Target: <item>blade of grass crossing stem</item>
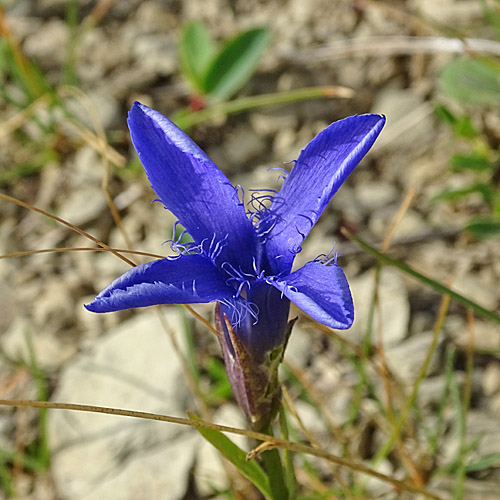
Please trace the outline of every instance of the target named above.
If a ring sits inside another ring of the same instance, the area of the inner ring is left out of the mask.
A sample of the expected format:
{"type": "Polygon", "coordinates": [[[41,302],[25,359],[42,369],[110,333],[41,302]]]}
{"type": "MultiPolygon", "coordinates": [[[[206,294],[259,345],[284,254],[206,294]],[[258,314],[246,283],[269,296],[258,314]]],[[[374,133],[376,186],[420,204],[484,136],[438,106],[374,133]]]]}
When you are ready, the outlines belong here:
{"type": "Polygon", "coordinates": [[[416,279],[441,294],[448,294],[452,300],[466,307],[471,309],[483,318],[488,319],[500,325],[500,315],[483,307],[470,299],[456,292],[439,282],[417,271],[400,260],[390,257],[384,253],[379,251],[371,245],[359,237],[352,234],[345,230],[341,232],[350,240],[355,242],[368,253],[372,255],[385,264],[394,267],[416,279]]]}
{"type": "MultiPolygon", "coordinates": [[[[197,431],[211,444],[248,479],[270,500],[279,500],[273,495],[270,483],[270,479],[256,461],[247,461],[246,457],[246,453],[242,450],[227,437],[219,431],[201,428],[197,428],[197,431]]],[[[198,417],[191,413],[188,413],[190,420],[201,421],[198,417]]]]}

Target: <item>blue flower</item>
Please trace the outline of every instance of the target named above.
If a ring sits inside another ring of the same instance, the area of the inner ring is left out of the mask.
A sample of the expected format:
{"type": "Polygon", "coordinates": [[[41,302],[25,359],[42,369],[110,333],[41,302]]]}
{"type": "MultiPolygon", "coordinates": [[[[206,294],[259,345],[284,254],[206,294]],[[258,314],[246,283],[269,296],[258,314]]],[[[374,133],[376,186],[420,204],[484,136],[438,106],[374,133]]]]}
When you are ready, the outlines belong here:
{"type": "MultiPolygon", "coordinates": [[[[292,272],[293,261],[304,240],[337,190],[374,143],[385,122],[384,116],[369,114],[350,117],[333,123],[314,138],[301,153],[279,191],[253,197],[248,212],[237,190],[204,152],[170,121],[158,112],[136,102],[130,111],[128,122],[133,143],[153,188],[163,205],[175,215],[193,239],[193,243],[183,246],[177,241],[171,242],[178,255],[140,265],[130,270],[106,287],[86,308],[94,312],[106,312],[163,304],[218,302],[216,321],[225,357],[230,380],[239,402],[254,422],[255,401],[243,401],[246,396],[237,393],[241,372],[255,371],[255,365],[270,368],[281,355],[289,333],[288,320],[290,300],[312,317],[328,326],[339,329],[350,328],[354,318],[353,304],[347,280],[335,257],[315,260],[292,272]],[[239,367],[238,355],[250,359],[251,363],[245,368],[239,367]]],[[[255,382],[253,400],[270,380],[263,383],[255,382]]]]}

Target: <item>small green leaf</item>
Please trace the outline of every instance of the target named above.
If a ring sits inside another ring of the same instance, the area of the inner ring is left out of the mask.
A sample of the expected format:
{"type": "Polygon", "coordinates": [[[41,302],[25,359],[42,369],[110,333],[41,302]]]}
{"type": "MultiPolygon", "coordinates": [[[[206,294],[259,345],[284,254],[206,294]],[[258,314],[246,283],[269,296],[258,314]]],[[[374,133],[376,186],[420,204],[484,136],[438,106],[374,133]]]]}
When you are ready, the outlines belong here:
{"type": "Polygon", "coordinates": [[[500,236],[500,220],[484,218],[485,219],[472,219],[466,224],[466,228],[468,232],[472,234],[475,238],[479,239],[483,239],[491,237],[496,237],[500,236]]]}
{"type": "Polygon", "coordinates": [[[203,82],[203,86],[204,94],[217,99],[223,100],[227,99],[245,85],[255,71],[256,68],[270,39],[270,32],[265,28],[256,28],[242,33],[224,43],[220,51],[215,57],[206,72],[203,82]]]}
{"type": "Polygon", "coordinates": [[[437,105],[434,111],[437,118],[444,123],[450,126],[453,131],[457,136],[469,139],[474,138],[480,135],[480,131],[475,127],[470,118],[466,115],[458,117],[452,113],[450,109],[443,105],[437,105]]]}
{"type": "Polygon", "coordinates": [[[457,117],[455,116],[449,108],[443,105],[437,105],[434,110],[436,117],[444,123],[448,124],[450,126],[455,126],[458,121],[457,117]]]}
{"type": "Polygon", "coordinates": [[[182,33],[179,48],[179,60],[181,70],[184,76],[193,86],[198,91],[203,94],[203,86],[202,82],[206,71],[215,54],[216,50],[215,43],[205,25],[198,21],[193,21],[185,25],[182,33]]]}
{"type": "Polygon", "coordinates": [[[494,164],[482,155],[477,153],[473,153],[465,155],[457,154],[452,156],[450,163],[453,170],[457,172],[468,171],[472,171],[479,172],[491,170],[494,168],[494,164]]]}
{"type": "Polygon", "coordinates": [[[440,84],[443,91],[452,98],[462,103],[479,105],[500,104],[500,68],[494,64],[482,59],[458,59],[447,64],[444,68],[440,76],[440,84]]]}
{"type": "Polygon", "coordinates": [[[464,115],[458,119],[456,123],[453,127],[453,132],[459,137],[470,139],[476,138],[480,135],[480,131],[477,128],[473,123],[470,117],[464,115]]]}
{"type": "Polygon", "coordinates": [[[496,191],[493,185],[482,183],[475,183],[471,185],[464,188],[453,190],[448,190],[444,191],[432,199],[433,202],[438,201],[457,201],[469,195],[474,193],[478,193],[482,195],[484,201],[490,204],[494,202],[496,198],[496,191]]]}
{"type": "Polygon", "coordinates": [[[480,458],[466,465],[466,472],[469,473],[482,471],[486,469],[493,468],[500,468],[500,453],[491,453],[480,458]]]}
{"type": "MultiPolygon", "coordinates": [[[[254,461],[248,461],[246,458],[246,453],[242,450],[220,431],[202,428],[195,429],[245,476],[270,500],[275,500],[271,492],[270,482],[268,477],[260,466],[254,461]]],[[[188,413],[190,420],[200,421],[200,419],[192,413],[188,413]]]]}

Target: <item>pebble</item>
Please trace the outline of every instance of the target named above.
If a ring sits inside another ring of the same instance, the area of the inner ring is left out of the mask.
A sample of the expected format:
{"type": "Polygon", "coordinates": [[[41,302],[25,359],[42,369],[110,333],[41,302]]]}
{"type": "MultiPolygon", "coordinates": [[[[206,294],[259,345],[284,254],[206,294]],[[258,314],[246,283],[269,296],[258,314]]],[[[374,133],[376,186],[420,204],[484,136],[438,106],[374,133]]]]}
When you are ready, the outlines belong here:
{"type": "Polygon", "coordinates": [[[389,183],[381,181],[373,181],[371,182],[360,183],[356,188],[355,195],[356,199],[364,209],[370,211],[378,209],[388,205],[397,199],[398,195],[398,191],[395,186],[389,183]]]}
{"type": "Polygon", "coordinates": [[[484,371],[482,379],[482,386],[485,396],[491,396],[500,391],[500,366],[496,362],[492,362],[487,365],[484,371]]]}
{"type": "Polygon", "coordinates": [[[51,19],[44,23],[43,28],[36,31],[32,34],[28,36],[24,44],[24,49],[27,55],[35,59],[37,63],[42,65],[46,68],[58,68],[65,64],[67,55],[68,37],[68,26],[65,21],[57,19],[51,19]]]}
{"type": "Polygon", "coordinates": [[[432,0],[410,0],[409,5],[419,13],[418,15],[422,17],[444,25],[455,26],[469,26],[475,20],[483,19],[483,12],[481,4],[477,2],[471,2],[467,0],[442,0],[439,2],[432,0]]]}
{"type": "Polygon", "coordinates": [[[377,141],[376,147],[380,148],[389,144],[394,148],[402,148],[406,150],[416,150],[425,151],[426,146],[434,137],[435,122],[432,117],[432,108],[425,103],[421,96],[411,90],[392,88],[386,88],[378,93],[376,100],[372,108],[372,113],[382,113],[388,118],[383,133],[377,141]]]}
{"type": "MultiPolygon", "coordinates": [[[[432,342],[433,332],[421,332],[407,339],[399,345],[387,348],[385,355],[387,366],[397,377],[408,384],[412,384],[416,379],[423,365],[432,342]]],[[[432,355],[427,375],[431,375],[436,373],[440,365],[440,346],[443,339],[439,339],[437,348],[432,355]]]]}
{"type": "MultiPolygon", "coordinates": [[[[104,415],[59,411],[51,413],[48,430],[51,453],[51,468],[57,489],[62,497],[69,500],[112,498],[119,490],[121,499],[161,498],[167,490],[169,499],[182,499],[187,487],[188,472],[193,463],[199,439],[191,429],[171,424],[133,418],[126,418],[104,415]]],[[[150,309],[121,324],[96,341],[90,348],[73,359],[61,373],[58,386],[53,396],[54,401],[107,406],[173,415],[184,416],[187,409],[195,406],[193,401],[189,401],[188,392],[180,362],[159,320],[157,310],[150,309]]],[[[182,335],[182,321],[176,309],[164,309],[167,321],[177,335],[182,335]]]]}
{"type": "MultiPolygon", "coordinates": [[[[386,347],[398,344],[407,336],[410,310],[406,288],[398,272],[389,268],[383,268],[380,277],[378,295],[379,305],[375,311],[373,322],[373,329],[372,341],[377,342],[376,329],[380,327],[386,347]]],[[[366,330],[374,288],[374,273],[370,271],[349,280],[355,308],[355,320],[351,329],[341,334],[352,341],[361,342],[366,330]]]]}

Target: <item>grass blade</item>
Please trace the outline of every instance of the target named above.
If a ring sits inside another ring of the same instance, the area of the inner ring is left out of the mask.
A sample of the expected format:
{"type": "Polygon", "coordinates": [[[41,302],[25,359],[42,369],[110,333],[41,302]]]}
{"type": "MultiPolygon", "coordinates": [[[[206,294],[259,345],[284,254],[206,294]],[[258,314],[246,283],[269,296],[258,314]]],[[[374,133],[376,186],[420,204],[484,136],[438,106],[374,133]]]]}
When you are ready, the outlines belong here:
{"type": "Polygon", "coordinates": [[[483,307],[472,300],[452,290],[448,287],[437,281],[417,271],[400,260],[390,257],[384,253],[379,251],[360,237],[354,235],[343,229],[343,234],[350,240],[355,242],[368,253],[375,257],[382,263],[396,268],[428,286],[440,294],[448,294],[452,300],[472,310],[483,318],[488,319],[500,325],[500,316],[496,313],[483,307]]]}

